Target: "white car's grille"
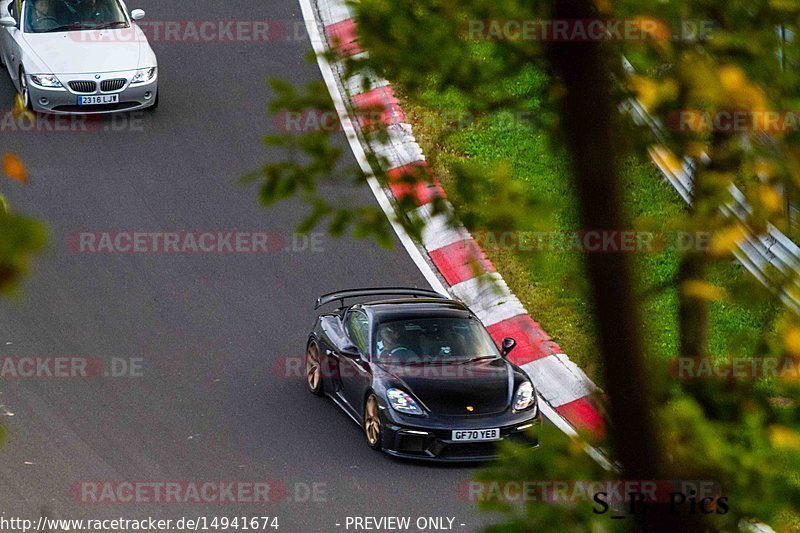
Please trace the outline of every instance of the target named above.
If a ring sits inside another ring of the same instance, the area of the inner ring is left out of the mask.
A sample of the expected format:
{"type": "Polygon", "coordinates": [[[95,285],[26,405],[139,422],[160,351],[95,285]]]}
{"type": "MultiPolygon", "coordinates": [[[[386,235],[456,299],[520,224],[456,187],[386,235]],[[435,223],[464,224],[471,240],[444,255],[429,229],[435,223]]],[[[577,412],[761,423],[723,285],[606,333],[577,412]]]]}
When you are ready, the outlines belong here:
{"type": "Polygon", "coordinates": [[[125,79],[113,79],[109,80],[104,80],[100,83],[101,91],[106,92],[110,92],[119,90],[123,88],[127,80],[125,79]]]}
{"type": "Polygon", "coordinates": [[[92,81],[71,81],[67,83],[71,89],[76,92],[81,93],[94,93],[96,90],[96,82],[92,81]]]}

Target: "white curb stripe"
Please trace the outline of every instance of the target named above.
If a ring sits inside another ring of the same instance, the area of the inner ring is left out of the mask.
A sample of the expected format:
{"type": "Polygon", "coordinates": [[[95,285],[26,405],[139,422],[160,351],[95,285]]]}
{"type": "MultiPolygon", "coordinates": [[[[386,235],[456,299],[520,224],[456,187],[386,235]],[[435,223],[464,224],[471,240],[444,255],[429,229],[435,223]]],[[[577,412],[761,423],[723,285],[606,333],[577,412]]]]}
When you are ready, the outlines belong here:
{"type": "Polygon", "coordinates": [[[324,26],[328,26],[342,21],[348,19],[353,18],[354,12],[353,14],[346,2],[338,0],[319,0],[317,4],[321,20],[324,26]]]}
{"type": "Polygon", "coordinates": [[[375,177],[367,157],[359,140],[343,99],[338,87],[332,67],[324,56],[327,50],[327,45],[318,28],[310,0],[299,0],[311,44],[317,56],[317,61],[321,74],[330,94],[346,137],[354,156],[366,178],[370,188],[389,221],[398,238],[415,264],[433,289],[447,295],[448,290],[433,270],[411,238],[397,220],[397,215],[391,202],[375,177]]]}
{"type": "Polygon", "coordinates": [[[429,204],[424,204],[411,212],[411,216],[419,217],[425,224],[422,230],[421,239],[425,249],[431,252],[439,249],[456,242],[468,239],[472,236],[463,227],[453,228],[450,224],[450,216],[440,213],[432,216],[433,205],[429,204]]]}
{"type": "MultiPolygon", "coordinates": [[[[548,420],[561,431],[571,438],[578,440],[579,438],[577,431],[559,414],[550,406],[545,402],[540,402],[539,408],[544,417],[548,420]]],[[[611,462],[600,450],[582,441],[583,449],[591,458],[607,471],[619,473],[621,469],[619,466],[611,462]]]]}
{"type": "Polygon", "coordinates": [[[412,127],[408,124],[399,123],[389,125],[382,131],[369,135],[367,139],[372,150],[375,154],[386,159],[384,168],[388,170],[425,160],[423,152],[412,132],[412,127]],[[380,140],[381,135],[386,137],[380,140]]]}
{"type": "Polygon", "coordinates": [[[499,273],[493,272],[484,274],[451,286],[451,291],[460,299],[469,306],[472,311],[477,315],[486,327],[490,326],[518,315],[527,315],[527,312],[516,296],[512,293],[499,273]]]}
{"type": "Polygon", "coordinates": [[[556,354],[537,359],[520,366],[530,377],[539,393],[554,409],[595,392],[596,388],[583,371],[563,354],[556,354]]]}
{"type": "MultiPolygon", "coordinates": [[[[345,73],[343,67],[336,64],[335,69],[339,78],[342,82],[346,95],[350,97],[379,88],[389,85],[388,81],[378,76],[375,72],[370,69],[365,69],[348,78],[344,78],[345,73]],[[366,91],[364,84],[366,80],[366,91]]],[[[361,52],[350,57],[349,60],[358,60],[368,56],[367,52],[361,52]]]]}

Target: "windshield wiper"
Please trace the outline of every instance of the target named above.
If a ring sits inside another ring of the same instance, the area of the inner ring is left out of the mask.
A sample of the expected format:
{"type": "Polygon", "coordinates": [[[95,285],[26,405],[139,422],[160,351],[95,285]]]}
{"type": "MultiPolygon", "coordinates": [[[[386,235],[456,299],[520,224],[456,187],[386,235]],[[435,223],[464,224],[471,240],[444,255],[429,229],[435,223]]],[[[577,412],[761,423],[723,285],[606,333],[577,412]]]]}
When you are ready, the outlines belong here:
{"type": "Polygon", "coordinates": [[[393,364],[398,364],[406,366],[424,365],[444,363],[451,364],[456,364],[460,365],[486,359],[494,359],[498,357],[490,355],[485,355],[483,356],[477,356],[469,358],[449,356],[441,357],[430,357],[423,359],[416,359],[408,361],[401,361],[393,362],[393,364]]]}
{"type": "Polygon", "coordinates": [[[110,29],[116,27],[121,24],[123,28],[124,27],[128,27],[127,22],[123,21],[113,21],[100,25],[96,26],[92,29],[96,29],[100,30],[105,29],[110,29]]]}
{"type": "Polygon", "coordinates": [[[81,22],[74,22],[69,24],[60,26],[47,30],[43,33],[64,32],[62,31],[78,30],[82,28],[81,22]]]}
{"type": "Polygon", "coordinates": [[[460,361],[458,362],[469,363],[474,362],[479,360],[488,359],[494,359],[497,357],[495,356],[489,355],[486,355],[482,356],[478,356],[466,359],[467,360],[460,361]]]}

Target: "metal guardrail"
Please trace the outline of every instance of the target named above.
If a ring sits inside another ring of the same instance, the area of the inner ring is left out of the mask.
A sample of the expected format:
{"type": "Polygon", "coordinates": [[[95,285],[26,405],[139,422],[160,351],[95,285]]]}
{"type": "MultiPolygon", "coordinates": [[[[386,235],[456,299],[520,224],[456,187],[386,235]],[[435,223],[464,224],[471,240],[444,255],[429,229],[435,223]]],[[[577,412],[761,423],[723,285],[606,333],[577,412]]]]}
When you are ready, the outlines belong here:
{"type": "MultiPolygon", "coordinates": [[[[738,219],[746,231],[746,237],[737,244],[734,255],[744,267],[764,285],[778,293],[782,302],[796,313],[800,315],[800,247],[773,225],[769,225],[766,233],[758,234],[751,229],[747,222],[751,209],[741,191],[732,182],[728,189],[732,199],[720,208],[727,217],[738,219]]],[[[677,158],[665,149],[650,149],[651,158],[663,175],[687,204],[691,205],[693,195],[695,162],[688,158],[684,158],[679,170],[668,164],[665,156],[677,158]]],[[[636,124],[648,126],[657,141],[662,142],[664,138],[664,127],[658,119],[651,116],[643,106],[636,99],[630,99],[622,105],[622,111],[630,114],[636,124]]],[[[633,72],[633,68],[627,60],[623,58],[624,69],[628,72],[633,72]]]]}

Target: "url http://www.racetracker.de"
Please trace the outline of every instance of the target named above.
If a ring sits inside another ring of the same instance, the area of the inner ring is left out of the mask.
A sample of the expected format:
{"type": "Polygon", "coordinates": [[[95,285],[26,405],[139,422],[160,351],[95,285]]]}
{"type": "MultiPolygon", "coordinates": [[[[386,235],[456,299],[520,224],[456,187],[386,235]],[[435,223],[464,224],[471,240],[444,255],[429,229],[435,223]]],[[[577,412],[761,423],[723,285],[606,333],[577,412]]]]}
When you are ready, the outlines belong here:
{"type": "Polygon", "coordinates": [[[177,519],[158,519],[151,517],[139,519],[120,518],[108,519],[58,519],[41,516],[34,520],[18,517],[0,517],[0,531],[18,531],[22,532],[37,531],[77,531],[103,533],[138,531],[166,531],[220,531],[224,530],[241,531],[258,531],[277,530],[279,526],[279,518],[272,516],[210,516],[184,517],[177,519]]]}

